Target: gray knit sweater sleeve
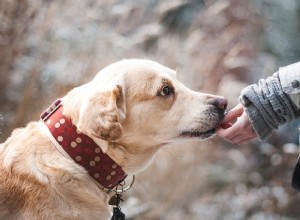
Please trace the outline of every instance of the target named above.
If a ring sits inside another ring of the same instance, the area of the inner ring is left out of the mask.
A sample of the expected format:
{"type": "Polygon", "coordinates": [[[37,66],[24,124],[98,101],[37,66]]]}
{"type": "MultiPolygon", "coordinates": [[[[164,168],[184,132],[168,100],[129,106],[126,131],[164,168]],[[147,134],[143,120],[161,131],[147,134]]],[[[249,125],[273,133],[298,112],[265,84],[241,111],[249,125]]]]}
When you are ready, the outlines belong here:
{"type": "MultiPolygon", "coordinates": [[[[281,79],[283,74],[277,72],[272,76],[266,79],[262,79],[256,84],[251,85],[245,88],[242,92],[240,97],[240,101],[246,108],[246,112],[258,137],[262,140],[270,136],[273,130],[278,128],[278,126],[286,123],[298,117],[298,112],[299,110],[297,106],[292,100],[290,96],[286,91],[286,87],[288,83],[295,82],[295,81],[299,82],[300,80],[297,75],[293,77],[297,77],[290,82],[282,84],[281,79]]],[[[300,73],[300,64],[298,67],[300,73]]],[[[300,93],[298,94],[299,98],[300,93]]]]}

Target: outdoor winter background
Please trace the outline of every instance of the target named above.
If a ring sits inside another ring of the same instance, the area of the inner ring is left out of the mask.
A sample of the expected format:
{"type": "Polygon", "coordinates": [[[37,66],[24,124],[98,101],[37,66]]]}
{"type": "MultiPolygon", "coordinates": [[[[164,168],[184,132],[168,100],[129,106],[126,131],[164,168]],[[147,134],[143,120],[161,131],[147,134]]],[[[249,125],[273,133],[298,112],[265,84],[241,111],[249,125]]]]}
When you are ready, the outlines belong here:
{"type": "MultiPolygon", "coordinates": [[[[55,99],[62,96],[73,87],[89,81],[97,72],[110,63],[126,58],[146,58],[151,59],[177,70],[179,79],[189,87],[195,90],[223,95],[230,100],[230,109],[236,104],[240,92],[243,87],[275,72],[278,68],[300,60],[300,0],[193,0],[189,1],[127,0],[0,0],[0,142],[4,142],[14,128],[24,126],[30,121],[39,119],[39,114],[55,99]]],[[[216,137],[208,141],[190,143],[169,147],[161,151],[150,167],[138,175],[134,187],[125,194],[126,199],[122,207],[128,218],[132,220],[160,219],[165,220],[257,219],[300,219],[300,194],[293,190],[290,185],[292,174],[298,155],[298,138],[297,129],[299,121],[295,121],[281,128],[266,142],[256,142],[242,146],[232,145],[216,137]]]]}

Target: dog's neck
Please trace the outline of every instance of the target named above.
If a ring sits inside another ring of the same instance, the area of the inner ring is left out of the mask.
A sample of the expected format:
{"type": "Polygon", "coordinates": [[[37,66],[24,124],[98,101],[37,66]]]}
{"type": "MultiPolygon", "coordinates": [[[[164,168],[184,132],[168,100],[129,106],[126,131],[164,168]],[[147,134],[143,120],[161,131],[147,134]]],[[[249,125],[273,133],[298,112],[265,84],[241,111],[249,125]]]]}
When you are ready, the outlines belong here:
{"type": "MultiPolygon", "coordinates": [[[[87,135],[94,140],[93,141],[99,145],[103,152],[119,164],[125,172],[127,174],[135,174],[147,167],[150,163],[155,154],[162,146],[161,144],[156,145],[144,146],[140,145],[146,143],[141,143],[140,138],[132,140],[132,135],[125,133],[125,129],[123,129],[124,135],[114,141],[107,141],[103,140],[98,137],[91,135],[87,135]],[[128,135],[130,137],[128,140],[128,135]]],[[[86,85],[84,85],[72,90],[63,98],[64,108],[64,114],[71,118],[74,125],[76,126],[78,123],[81,110],[83,103],[84,97],[82,97],[83,91],[86,85]]]]}
{"type": "MultiPolygon", "coordinates": [[[[76,126],[72,123],[71,119],[64,115],[63,114],[63,106],[60,100],[58,100],[52,105],[46,111],[42,113],[41,117],[48,129],[48,136],[56,148],[66,157],[73,159],[76,163],[85,168],[89,175],[98,183],[105,188],[110,190],[126,177],[125,173],[119,165],[106,154],[102,150],[99,146],[100,142],[96,144],[91,138],[84,134],[78,132],[76,126]]],[[[103,141],[103,149],[107,148],[106,143],[103,141]]]]}

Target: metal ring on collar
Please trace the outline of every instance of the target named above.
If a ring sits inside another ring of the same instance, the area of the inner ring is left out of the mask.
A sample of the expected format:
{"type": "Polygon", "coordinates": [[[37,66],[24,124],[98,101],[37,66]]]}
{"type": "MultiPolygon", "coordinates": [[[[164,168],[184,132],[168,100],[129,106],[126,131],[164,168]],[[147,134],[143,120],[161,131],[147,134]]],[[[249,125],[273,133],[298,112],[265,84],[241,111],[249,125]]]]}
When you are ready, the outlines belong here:
{"type": "Polygon", "coordinates": [[[130,189],[133,185],[135,181],[135,175],[132,175],[132,180],[129,186],[125,187],[122,186],[122,189],[118,189],[118,187],[114,190],[112,190],[118,194],[120,194],[130,189]]]}

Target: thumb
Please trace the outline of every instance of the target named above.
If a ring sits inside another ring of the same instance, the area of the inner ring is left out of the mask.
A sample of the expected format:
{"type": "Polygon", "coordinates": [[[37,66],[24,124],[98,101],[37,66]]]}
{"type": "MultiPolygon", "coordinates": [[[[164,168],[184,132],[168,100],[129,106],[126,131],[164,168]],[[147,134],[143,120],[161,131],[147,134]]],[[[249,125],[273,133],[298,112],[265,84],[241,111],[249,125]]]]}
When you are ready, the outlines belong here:
{"type": "Polygon", "coordinates": [[[238,105],[234,107],[234,108],[227,112],[221,124],[227,124],[236,119],[242,115],[244,111],[244,109],[243,105],[239,104],[238,105]]]}

